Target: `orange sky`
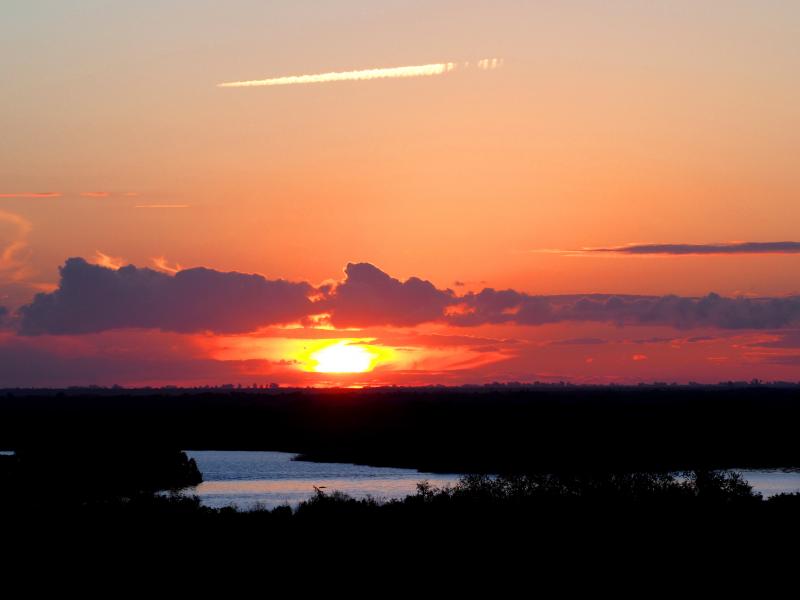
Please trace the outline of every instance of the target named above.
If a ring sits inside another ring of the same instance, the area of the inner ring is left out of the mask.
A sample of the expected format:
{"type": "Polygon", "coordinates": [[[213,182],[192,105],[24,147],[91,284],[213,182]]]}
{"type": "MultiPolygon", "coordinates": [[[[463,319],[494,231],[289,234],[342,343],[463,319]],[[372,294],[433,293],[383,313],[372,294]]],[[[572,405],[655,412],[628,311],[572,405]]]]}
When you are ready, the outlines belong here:
{"type": "Polygon", "coordinates": [[[336,377],[303,371],[293,339],[316,340],[324,331],[334,339],[379,340],[373,382],[460,382],[554,377],[582,381],[760,378],[798,379],[800,349],[794,316],[769,327],[726,329],[713,324],[682,331],[670,325],[563,321],[548,324],[488,323],[467,327],[436,319],[406,327],[374,326],[334,334],[306,325],[298,336],[265,321],[260,333],[165,333],[157,327],[126,327],[88,334],[22,336],[16,310],[59,283],[58,267],[71,256],[115,267],[127,264],[173,271],[200,266],[316,285],[344,280],[344,265],[367,261],[401,282],[416,276],[459,296],[488,287],[542,295],[603,293],[644,295],[785,297],[799,294],[800,252],[680,255],[576,254],[563,251],[642,244],[708,244],[738,242],[791,242],[799,239],[800,59],[797,42],[800,4],[762,1],[652,2],[383,1],[210,3],[173,0],[150,4],[9,0],[0,12],[0,306],[6,306],[0,351],[58,365],[54,382],[32,365],[25,376],[0,370],[0,385],[225,381],[336,382],[336,377]],[[244,88],[219,88],[225,82],[452,62],[459,66],[440,75],[244,88]],[[82,357],[107,356],[109,343],[121,358],[102,373],[82,364],[82,357]],[[476,337],[494,342],[437,345],[431,335],[476,337]],[[145,359],[155,345],[173,365],[158,372],[145,359]],[[497,69],[478,68],[478,59],[503,58],[497,69]],[[554,342],[590,338],[604,341],[584,344],[554,342]],[[661,338],[657,344],[634,344],[634,340],[661,338]]]}

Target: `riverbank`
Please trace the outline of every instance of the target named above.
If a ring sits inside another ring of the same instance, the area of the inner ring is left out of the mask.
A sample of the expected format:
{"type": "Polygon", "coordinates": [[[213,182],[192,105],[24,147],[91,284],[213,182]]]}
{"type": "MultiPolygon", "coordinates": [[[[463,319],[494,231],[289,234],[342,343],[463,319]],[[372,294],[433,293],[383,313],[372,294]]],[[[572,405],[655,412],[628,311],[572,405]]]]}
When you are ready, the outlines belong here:
{"type": "Polygon", "coordinates": [[[169,448],[228,450],[278,450],[295,453],[310,460],[417,469],[432,473],[487,473],[649,471],[788,468],[800,466],[800,447],[796,442],[796,423],[800,422],[800,387],[788,386],[703,386],[586,387],[566,386],[462,388],[403,388],[251,391],[137,390],[13,391],[0,398],[0,447],[11,449],[89,446],[135,446],[144,442],[169,448]]]}

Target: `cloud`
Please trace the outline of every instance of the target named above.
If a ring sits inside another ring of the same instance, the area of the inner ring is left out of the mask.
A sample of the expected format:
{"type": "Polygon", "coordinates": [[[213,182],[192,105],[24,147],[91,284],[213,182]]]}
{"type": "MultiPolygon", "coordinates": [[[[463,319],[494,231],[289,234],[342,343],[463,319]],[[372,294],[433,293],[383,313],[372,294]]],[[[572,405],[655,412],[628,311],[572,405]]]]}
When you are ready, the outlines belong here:
{"type": "Polygon", "coordinates": [[[511,338],[507,339],[466,335],[430,334],[412,331],[393,334],[383,334],[370,343],[377,345],[386,345],[395,347],[402,346],[413,346],[429,348],[440,348],[444,349],[455,348],[469,348],[474,349],[508,347],[514,347],[519,344],[519,340],[511,338]]]}
{"type": "Polygon", "coordinates": [[[322,305],[331,312],[331,323],[337,327],[359,327],[383,325],[402,326],[410,326],[441,319],[446,306],[452,302],[454,297],[453,292],[449,290],[439,290],[430,282],[414,277],[402,282],[390,276],[369,263],[348,263],[345,269],[346,280],[334,288],[322,305]]]}
{"type": "Polygon", "coordinates": [[[168,334],[161,334],[154,340],[151,331],[146,341],[140,341],[124,332],[113,332],[113,339],[106,344],[93,337],[86,345],[61,344],[52,338],[28,338],[0,336],[0,381],[4,387],[61,387],[75,385],[142,385],[189,384],[196,385],[246,381],[264,381],[274,377],[276,368],[266,360],[220,361],[197,355],[185,341],[172,339],[168,334]]]}
{"type": "MultiPolygon", "coordinates": [[[[26,335],[84,333],[123,328],[151,328],[165,331],[233,333],[251,332],[272,325],[295,323],[311,325],[315,315],[324,315],[324,323],[337,328],[410,327],[433,322],[461,327],[501,324],[532,326],[569,322],[597,322],[625,326],[663,326],[677,329],[774,330],[800,325],[800,296],[759,298],[723,297],[713,293],[702,297],[614,295],[605,294],[536,296],[510,289],[500,290],[489,288],[460,295],[414,276],[402,282],[368,263],[348,263],[343,282],[315,287],[308,283],[266,279],[262,276],[220,272],[204,268],[182,269],[158,262],[160,270],[129,265],[113,270],[119,264],[109,257],[106,266],[92,265],[82,258],[69,259],[61,269],[61,280],[56,291],[38,294],[32,302],[19,309],[20,332],[26,335]]],[[[587,338],[560,342],[566,344],[588,344],[597,342],[587,338]]]]}
{"type": "Polygon", "coordinates": [[[0,211],[0,279],[12,281],[19,281],[29,274],[26,261],[26,252],[28,247],[27,238],[32,229],[31,223],[19,215],[10,212],[0,211]]]}
{"type": "Polygon", "coordinates": [[[795,349],[800,348],[800,330],[789,330],[775,335],[771,335],[768,339],[757,340],[751,343],[747,344],[747,346],[763,348],[782,348],[795,349]]]}
{"type": "Polygon", "coordinates": [[[151,259],[154,266],[157,270],[168,273],[174,274],[184,269],[179,263],[175,263],[174,265],[170,265],[165,257],[161,256],[159,257],[155,257],[151,259]]]}
{"type": "Polygon", "coordinates": [[[715,244],[635,244],[616,247],[600,248],[591,248],[581,251],[587,253],[607,253],[637,255],[718,255],[741,254],[800,254],[800,242],[787,241],[779,242],[742,242],[715,244]]]}
{"type": "Polygon", "coordinates": [[[630,340],[634,344],[638,344],[642,345],[647,344],[656,344],[673,343],[679,340],[675,338],[665,337],[649,337],[651,338],[636,339],[630,340]]]}
{"type": "Polygon", "coordinates": [[[190,208],[190,205],[186,204],[142,204],[138,205],[135,205],[135,208],[140,209],[181,209],[190,208]]]}
{"type": "Polygon", "coordinates": [[[618,325],[658,325],[684,329],[708,327],[722,329],[759,329],[782,328],[800,322],[800,297],[772,298],[730,298],[711,293],[703,297],[612,295],[598,295],[533,296],[514,290],[497,290],[490,288],[458,296],[451,290],[438,289],[429,282],[413,277],[403,284],[369,263],[348,264],[345,282],[334,289],[327,301],[333,325],[339,327],[360,327],[380,325],[411,326],[434,320],[465,327],[492,324],[542,325],[569,321],[580,322],[606,322],[618,325]]]}
{"type": "Polygon", "coordinates": [[[82,191],[78,192],[74,191],[60,192],[29,192],[7,193],[0,193],[0,199],[4,198],[11,199],[21,199],[26,198],[30,199],[45,198],[60,198],[65,196],[70,197],[99,198],[108,198],[114,196],[134,197],[140,195],[136,192],[115,192],[99,190],[82,191]]]}
{"type": "Polygon", "coordinates": [[[55,198],[63,196],[60,192],[22,192],[20,193],[0,193],[0,198],[7,198],[11,199],[18,198],[55,198]]]}
{"type": "Polygon", "coordinates": [[[57,334],[82,334],[122,328],[149,328],[182,333],[205,331],[220,333],[234,333],[252,331],[265,325],[296,322],[311,312],[311,303],[308,297],[314,289],[310,285],[279,280],[268,280],[261,276],[199,268],[183,270],[173,276],[150,269],[129,265],[116,270],[90,264],[82,258],[70,258],[61,269],[59,287],[54,292],[37,294],[33,301],[19,309],[20,333],[24,335],[57,334]]]}
{"type": "Polygon", "coordinates": [[[96,249],[95,254],[95,258],[88,262],[113,270],[117,270],[125,265],[125,260],[120,257],[116,257],[108,255],[96,249]]]}
{"type": "Polygon", "coordinates": [[[774,355],[762,357],[758,362],[765,364],[784,366],[800,366],[800,354],[789,354],[785,355],[774,355]]]}
{"type": "Polygon", "coordinates": [[[714,341],[717,338],[710,336],[694,336],[696,337],[691,337],[687,339],[686,338],[686,342],[691,343],[697,343],[714,341]]]}
{"type": "MultiPolygon", "coordinates": [[[[230,88],[281,86],[317,83],[327,83],[347,81],[365,81],[369,80],[435,76],[442,75],[460,68],[471,68],[469,63],[461,63],[447,62],[421,65],[369,69],[313,74],[293,75],[257,80],[251,80],[220,83],[217,87],[230,88]]],[[[495,58],[479,60],[475,66],[482,70],[491,70],[502,66],[504,60],[495,58]]]]}
{"type": "Polygon", "coordinates": [[[578,346],[589,345],[601,345],[609,343],[608,340],[597,338],[574,338],[570,339],[557,340],[549,343],[551,345],[567,345],[569,346],[574,345],[578,346]]]}
{"type": "Polygon", "coordinates": [[[782,328],[800,322],[800,296],[763,298],[728,298],[712,293],[703,297],[607,295],[532,296],[512,290],[496,290],[488,288],[478,293],[465,295],[459,299],[459,310],[450,313],[446,320],[455,325],[472,326],[490,323],[514,323],[520,325],[539,325],[569,321],[582,322],[607,322],[619,325],[660,325],[683,329],[710,327],[722,329],[759,329],[782,328]]]}

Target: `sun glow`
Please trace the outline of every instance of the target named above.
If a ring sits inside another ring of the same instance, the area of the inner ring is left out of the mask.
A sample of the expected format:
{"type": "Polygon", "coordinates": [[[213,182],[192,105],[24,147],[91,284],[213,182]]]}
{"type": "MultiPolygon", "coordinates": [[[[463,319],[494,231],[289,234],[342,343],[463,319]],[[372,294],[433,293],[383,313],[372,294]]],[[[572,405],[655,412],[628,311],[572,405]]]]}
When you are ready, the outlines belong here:
{"type": "Polygon", "coordinates": [[[364,373],[373,369],[378,358],[377,353],[372,352],[367,346],[352,344],[346,341],[342,341],[325,347],[312,353],[310,357],[313,371],[321,373],[364,373]]]}

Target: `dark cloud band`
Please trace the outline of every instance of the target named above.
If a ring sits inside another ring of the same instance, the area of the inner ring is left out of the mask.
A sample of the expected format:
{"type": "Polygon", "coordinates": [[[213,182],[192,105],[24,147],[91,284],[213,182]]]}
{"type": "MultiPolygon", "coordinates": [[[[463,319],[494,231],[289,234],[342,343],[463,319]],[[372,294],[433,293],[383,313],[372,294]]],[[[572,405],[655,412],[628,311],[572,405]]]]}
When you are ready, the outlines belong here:
{"type": "Polygon", "coordinates": [[[800,254],[800,242],[784,241],[782,242],[744,242],[724,244],[643,244],[604,248],[593,248],[585,251],[591,253],[606,253],[640,255],[709,255],[732,254],[800,254]]]}
{"type": "Polygon", "coordinates": [[[90,264],[81,258],[70,258],[60,270],[61,278],[58,289],[51,293],[38,294],[31,303],[20,308],[20,332],[26,335],[91,333],[120,328],[151,328],[184,333],[206,331],[221,333],[235,333],[252,331],[265,325],[296,322],[311,312],[311,302],[308,297],[314,289],[308,284],[266,279],[262,276],[221,272],[204,268],[187,269],[171,275],[150,269],[128,265],[117,270],[90,264]]]}
{"type": "Polygon", "coordinates": [[[207,331],[217,333],[244,333],[271,325],[303,322],[313,315],[327,314],[331,324],[338,328],[386,326],[409,327],[430,321],[465,327],[493,324],[540,325],[563,322],[603,322],[621,325],[654,325],[685,329],[699,328],[738,329],[778,329],[800,324],[800,297],[732,298],[711,294],[701,297],[614,295],[581,295],[535,296],[513,290],[486,289],[457,296],[452,290],[436,288],[431,282],[414,277],[402,282],[368,263],[348,264],[342,283],[315,288],[306,282],[271,281],[261,276],[199,268],[188,269],[172,274],[130,265],[114,270],[73,257],[62,266],[59,286],[54,292],[38,294],[31,303],[22,307],[17,314],[17,328],[22,335],[92,333],[121,328],[146,328],[185,333],[207,331]]]}
{"type": "Polygon", "coordinates": [[[489,323],[512,323],[520,325],[541,325],[568,321],[581,322],[607,322],[619,325],[655,325],[686,329],[707,327],[725,329],[758,329],[781,328],[800,322],[800,297],[772,298],[730,298],[712,294],[701,297],[613,295],[559,296],[532,296],[512,290],[486,289],[476,294],[469,294],[461,298],[460,310],[450,315],[448,319],[452,324],[468,326],[489,323]]]}

